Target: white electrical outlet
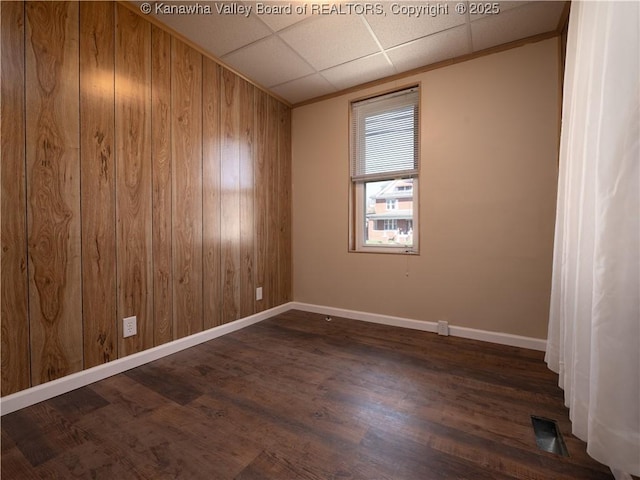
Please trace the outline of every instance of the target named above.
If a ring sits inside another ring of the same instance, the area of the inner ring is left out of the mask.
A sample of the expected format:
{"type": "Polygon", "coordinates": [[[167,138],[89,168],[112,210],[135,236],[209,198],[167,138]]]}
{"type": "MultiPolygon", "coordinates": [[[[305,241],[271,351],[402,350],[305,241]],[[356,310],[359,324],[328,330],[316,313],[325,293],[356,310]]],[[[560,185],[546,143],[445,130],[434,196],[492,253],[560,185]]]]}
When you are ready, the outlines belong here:
{"type": "Polygon", "coordinates": [[[124,338],[136,335],[137,333],[137,316],[130,316],[132,317],[127,317],[123,319],[123,336],[124,338]]]}
{"type": "Polygon", "coordinates": [[[263,288],[261,287],[257,287],[256,290],[256,300],[258,301],[263,299],[263,288]]]}
{"type": "Polygon", "coordinates": [[[438,335],[448,336],[449,334],[449,327],[448,322],[444,320],[440,320],[439,322],[438,320],[438,335]]]}

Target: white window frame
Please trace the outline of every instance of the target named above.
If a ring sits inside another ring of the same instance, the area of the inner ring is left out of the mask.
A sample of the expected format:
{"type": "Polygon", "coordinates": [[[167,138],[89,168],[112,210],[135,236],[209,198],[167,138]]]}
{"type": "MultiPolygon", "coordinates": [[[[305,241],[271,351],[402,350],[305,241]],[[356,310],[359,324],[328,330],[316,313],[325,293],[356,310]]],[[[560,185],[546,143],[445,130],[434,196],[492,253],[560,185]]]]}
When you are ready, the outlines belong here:
{"type": "Polygon", "coordinates": [[[349,208],[350,228],[349,251],[356,252],[405,254],[419,254],[419,180],[420,156],[420,88],[418,84],[388,93],[362,100],[353,101],[350,105],[350,197],[349,208]],[[392,102],[394,97],[399,97],[410,91],[416,97],[414,122],[414,166],[410,169],[403,168],[388,172],[377,171],[372,175],[363,174],[358,169],[359,142],[363,142],[358,136],[363,134],[362,116],[354,112],[354,106],[365,104],[369,102],[373,103],[382,100],[393,106],[392,102]],[[402,179],[413,178],[412,184],[413,212],[412,216],[413,232],[413,240],[411,245],[369,245],[365,244],[367,224],[366,215],[367,202],[365,186],[367,182],[402,179]]]}

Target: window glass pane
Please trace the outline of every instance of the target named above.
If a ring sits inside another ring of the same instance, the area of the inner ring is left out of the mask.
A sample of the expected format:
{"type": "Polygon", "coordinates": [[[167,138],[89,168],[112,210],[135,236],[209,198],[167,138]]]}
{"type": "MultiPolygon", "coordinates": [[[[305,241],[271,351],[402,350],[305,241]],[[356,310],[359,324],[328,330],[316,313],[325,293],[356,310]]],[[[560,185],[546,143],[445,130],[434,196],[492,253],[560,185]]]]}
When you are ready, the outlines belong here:
{"type": "Polygon", "coordinates": [[[397,247],[402,246],[413,247],[413,213],[414,209],[413,194],[413,178],[406,178],[396,180],[365,182],[365,191],[364,214],[365,223],[363,244],[367,246],[384,246],[397,247]]]}
{"type": "Polygon", "coordinates": [[[419,93],[416,87],[358,102],[352,104],[351,178],[355,181],[373,181],[396,176],[414,176],[418,173],[419,129],[419,93]]]}
{"type": "Polygon", "coordinates": [[[364,169],[363,175],[370,175],[388,172],[411,171],[415,169],[414,106],[410,105],[382,113],[365,117],[365,144],[363,153],[364,169]]]}

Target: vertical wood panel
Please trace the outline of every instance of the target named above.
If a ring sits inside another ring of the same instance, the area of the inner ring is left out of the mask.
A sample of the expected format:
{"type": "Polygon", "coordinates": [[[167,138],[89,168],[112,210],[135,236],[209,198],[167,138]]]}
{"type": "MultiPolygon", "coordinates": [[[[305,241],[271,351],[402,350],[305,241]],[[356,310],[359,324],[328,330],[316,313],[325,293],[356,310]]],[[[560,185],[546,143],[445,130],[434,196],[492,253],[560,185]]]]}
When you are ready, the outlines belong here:
{"type": "Polygon", "coordinates": [[[255,96],[255,156],[254,165],[255,187],[255,208],[254,212],[255,228],[255,287],[263,287],[263,299],[256,302],[256,311],[262,311],[268,308],[268,304],[266,283],[267,275],[266,264],[268,260],[268,237],[269,213],[268,209],[269,199],[268,139],[273,133],[268,121],[269,103],[268,94],[256,89],[255,96]]]}
{"type": "Polygon", "coordinates": [[[84,356],[85,369],[117,358],[116,294],[115,213],[114,73],[114,5],[106,2],[82,2],[80,6],[80,126],[82,237],[82,268],[84,356]]]}
{"type": "Polygon", "coordinates": [[[173,269],[172,254],[172,199],[171,96],[171,35],[152,25],[152,124],[153,204],[153,276],[154,298],[154,345],[159,345],[173,340],[173,298],[172,273],[173,269]]]}
{"type": "Polygon", "coordinates": [[[279,294],[278,269],[279,271],[278,258],[279,201],[278,158],[278,128],[279,114],[278,107],[279,103],[273,98],[269,96],[267,121],[270,128],[270,134],[266,140],[267,158],[268,182],[267,186],[268,190],[267,219],[267,242],[268,248],[267,252],[265,269],[266,269],[267,308],[271,308],[277,305],[279,294]]]}
{"type": "Polygon", "coordinates": [[[26,141],[29,242],[29,297],[32,374],[32,384],[36,385],[81,370],[83,365],[80,214],[80,190],[79,143],[78,4],[63,2],[27,2],[26,6],[27,18],[26,72],[27,103],[26,116],[26,141]]]}
{"type": "Polygon", "coordinates": [[[205,329],[211,328],[222,323],[221,310],[222,299],[221,286],[221,267],[220,184],[220,71],[220,67],[209,59],[204,58],[203,67],[203,241],[203,312],[205,329]]]}
{"type": "Polygon", "coordinates": [[[117,5],[116,10],[117,25],[116,32],[116,77],[115,86],[116,102],[117,214],[117,253],[119,357],[153,346],[153,315],[152,253],[151,130],[151,31],[149,23],[124,7],[117,5]],[[137,315],[137,335],[122,339],[122,317],[137,315]]]}
{"type": "Polygon", "coordinates": [[[278,218],[279,226],[278,249],[278,294],[277,304],[283,304],[291,301],[292,281],[292,262],[291,217],[291,188],[292,184],[291,171],[291,109],[279,102],[278,145],[278,189],[279,195],[278,218]]]}
{"type": "Polygon", "coordinates": [[[1,33],[0,56],[1,70],[0,87],[1,189],[1,286],[1,392],[3,396],[28,388],[30,383],[27,252],[25,162],[25,140],[24,7],[23,2],[1,2],[0,7],[1,33]]]}
{"type": "Polygon", "coordinates": [[[223,300],[222,307],[222,319],[224,323],[238,319],[240,312],[240,237],[239,166],[240,144],[239,85],[239,77],[227,70],[222,70],[221,109],[220,113],[222,133],[221,160],[221,227],[222,247],[221,256],[223,300]]]}
{"type": "Polygon", "coordinates": [[[245,317],[255,313],[254,260],[254,240],[255,236],[254,227],[254,129],[254,86],[245,81],[240,81],[240,129],[241,133],[240,144],[240,254],[241,261],[240,266],[240,317],[245,317]]]}
{"type": "Polygon", "coordinates": [[[173,170],[173,258],[174,334],[177,339],[203,330],[202,307],[202,55],[179,40],[173,39],[172,44],[172,139],[173,153],[172,158],[173,170]]]}
{"type": "Polygon", "coordinates": [[[277,165],[278,120],[277,103],[264,92],[256,91],[256,105],[255,109],[256,123],[255,193],[256,265],[255,269],[256,287],[263,287],[263,300],[255,302],[257,311],[261,311],[275,306],[276,302],[277,277],[278,273],[278,257],[276,229],[278,224],[278,201],[279,195],[276,187],[278,170],[277,165]]]}

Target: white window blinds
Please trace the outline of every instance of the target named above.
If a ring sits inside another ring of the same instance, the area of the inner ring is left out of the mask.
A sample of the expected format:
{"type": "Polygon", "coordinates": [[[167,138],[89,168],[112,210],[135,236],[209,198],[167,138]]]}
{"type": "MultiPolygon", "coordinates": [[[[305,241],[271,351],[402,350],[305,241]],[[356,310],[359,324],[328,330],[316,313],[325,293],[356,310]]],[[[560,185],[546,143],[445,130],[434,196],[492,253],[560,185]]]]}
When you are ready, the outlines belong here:
{"type": "Polygon", "coordinates": [[[407,177],[417,175],[418,171],[419,139],[419,92],[417,86],[406,90],[352,103],[351,181],[372,181],[397,177],[407,177]]]}

